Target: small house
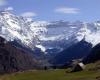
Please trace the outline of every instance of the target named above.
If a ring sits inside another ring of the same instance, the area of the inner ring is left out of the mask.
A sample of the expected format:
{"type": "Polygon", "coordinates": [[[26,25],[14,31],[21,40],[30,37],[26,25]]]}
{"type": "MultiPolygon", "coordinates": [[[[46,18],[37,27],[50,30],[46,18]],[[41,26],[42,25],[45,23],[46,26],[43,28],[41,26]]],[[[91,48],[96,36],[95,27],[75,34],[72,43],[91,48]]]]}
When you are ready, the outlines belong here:
{"type": "Polygon", "coordinates": [[[81,71],[85,69],[85,65],[81,62],[79,63],[75,63],[77,64],[73,65],[72,72],[74,72],[81,71]]]}

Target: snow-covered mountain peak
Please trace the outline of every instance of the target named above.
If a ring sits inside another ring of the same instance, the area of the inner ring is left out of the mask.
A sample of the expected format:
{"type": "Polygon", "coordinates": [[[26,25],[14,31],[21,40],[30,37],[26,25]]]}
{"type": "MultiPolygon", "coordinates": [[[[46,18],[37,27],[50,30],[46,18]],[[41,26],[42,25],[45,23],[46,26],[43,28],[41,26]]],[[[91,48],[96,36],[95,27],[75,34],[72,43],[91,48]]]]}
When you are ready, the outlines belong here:
{"type": "Polygon", "coordinates": [[[35,47],[33,46],[39,42],[39,40],[38,39],[40,35],[41,34],[45,33],[46,29],[46,27],[42,25],[42,27],[36,26],[35,27],[34,23],[38,25],[39,24],[41,23],[36,22],[38,23],[36,23],[32,21],[28,21],[27,18],[22,18],[24,17],[14,15],[8,11],[1,11],[0,14],[0,36],[2,36],[8,40],[8,41],[17,40],[19,41],[23,44],[29,47],[35,47]]]}
{"type": "Polygon", "coordinates": [[[87,42],[91,43],[94,46],[99,43],[100,43],[100,39],[99,34],[100,36],[100,21],[99,21],[92,23],[86,23],[78,21],[74,22],[64,21],[55,21],[51,22],[43,21],[33,21],[32,19],[30,20],[26,18],[19,16],[17,16],[13,14],[9,11],[1,11],[0,14],[0,36],[2,36],[9,41],[11,41],[15,40],[24,45],[32,49],[35,47],[39,48],[44,52],[48,49],[53,48],[58,50],[58,49],[62,50],[66,47],[67,47],[74,43],[81,41],[83,39],[87,42]]]}
{"type": "Polygon", "coordinates": [[[78,41],[81,41],[83,38],[84,37],[88,36],[91,32],[87,27],[87,24],[85,22],[82,27],[83,28],[79,28],[81,29],[77,32],[76,37],[78,41]]]}
{"type": "Polygon", "coordinates": [[[75,37],[79,40],[77,41],[81,41],[84,37],[85,41],[86,41],[90,43],[94,46],[98,44],[99,42],[100,44],[100,23],[96,23],[98,22],[94,23],[93,22],[93,26],[90,26],[86,23],[84,24],[82,28],[81,28],[77,34],[77,37],[75,37]]]}

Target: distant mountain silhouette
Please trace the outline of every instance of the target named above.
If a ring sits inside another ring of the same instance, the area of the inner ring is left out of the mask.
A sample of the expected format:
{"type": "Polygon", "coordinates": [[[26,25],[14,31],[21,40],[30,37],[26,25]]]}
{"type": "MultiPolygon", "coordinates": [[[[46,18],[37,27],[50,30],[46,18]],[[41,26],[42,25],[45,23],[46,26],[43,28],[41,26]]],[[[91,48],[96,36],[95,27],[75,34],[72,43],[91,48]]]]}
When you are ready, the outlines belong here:
{"type": "Polygon", "coordinates": [[[91,50],[92,44],[88,43],[89,42],[84,41],[84,38],[83,40],[73,45],[61,52],[57,54],[54,58],[50,60],[51,63],[55,65],[62,65],[68,63],[74,59],[77,59],[82,58],[89,54],[90,50],[91,50]]]}
{"type": "Polygon", "coordinates": [[[89,55],[83,59],[83,62],[86,63],[90,63],[100,60],[100,43],[98,44],[94,47],[92,49],[89,55]]]}

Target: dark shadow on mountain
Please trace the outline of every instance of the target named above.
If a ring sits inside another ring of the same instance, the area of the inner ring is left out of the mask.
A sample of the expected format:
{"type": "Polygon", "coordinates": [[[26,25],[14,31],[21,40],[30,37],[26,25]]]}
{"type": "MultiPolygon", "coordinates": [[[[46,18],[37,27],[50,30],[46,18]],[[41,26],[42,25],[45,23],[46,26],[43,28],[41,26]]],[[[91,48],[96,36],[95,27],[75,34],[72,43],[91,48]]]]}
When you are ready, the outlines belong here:
{"type": "Polygon", "coordinates": [[[36,60],[33,56],[33,54],[29,53],[28,53],[25,51],[7,42],[4,38],[0,37],[0,73],[6,73],[20,71],[34,69],[36,69],[38,66],[39,65],[38,60],[36,60]]]}
{"type": "Polygon", "coordinates": [[[54,65],[60,65],[69,64],[72,60],[82,58],[88,55],[91,49],[92,46],[93,45],[87,42],[83,39],[83,40],[75,44],[74,44],[68,48],[61,52],[57,54],[54,58],[50,60],[50,64],[51,63],[54,65]]]}
{"type": "Polygon", "coordinates": [[[89,55],[83,59],[83,62],[86,63],[92,63],[96,61],[100,60],[100,43],[98,44],[94,47],[92,49],[89,55]]]}
{"type": "Polygon", "coordinates": [[[43,60],[47,58],[46,57],[45,54],[41,51],[42,50],[36,47],[34,47],[34,49],[31,48],[22,44],[19,40],[19,42],[15,40],[10,42],[9,43],[16,46],[17,47],[22,49],[28,53],[34,54],[32,55],[39,60],[43,60]]]}

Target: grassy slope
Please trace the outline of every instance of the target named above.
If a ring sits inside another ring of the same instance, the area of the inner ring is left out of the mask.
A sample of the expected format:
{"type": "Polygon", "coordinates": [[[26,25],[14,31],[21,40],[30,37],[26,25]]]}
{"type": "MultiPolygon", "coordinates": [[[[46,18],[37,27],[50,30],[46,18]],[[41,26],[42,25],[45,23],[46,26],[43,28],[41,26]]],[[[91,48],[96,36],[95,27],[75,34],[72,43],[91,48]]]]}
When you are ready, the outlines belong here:
{"type": "Polygon", "coordinates": [[[84,71],[78,72],[70,73],[68,69],[66,70],[67,69],[57,70],[52,70],[42,71],[44,70],[36,71],[31,71],[16,73],[12,74],[8,74],[1,76],[0,75],[0,80],[100,80],[100,79],[96,79],[96,77],[100,77],[100,70],[96,70],[95,68],[97,67],[97,64],[89,64],[88,66],[87,64],[87,69],[84,71]]]}

